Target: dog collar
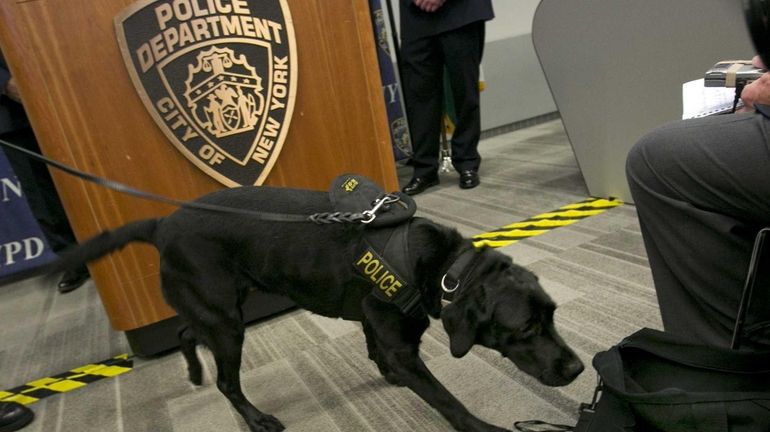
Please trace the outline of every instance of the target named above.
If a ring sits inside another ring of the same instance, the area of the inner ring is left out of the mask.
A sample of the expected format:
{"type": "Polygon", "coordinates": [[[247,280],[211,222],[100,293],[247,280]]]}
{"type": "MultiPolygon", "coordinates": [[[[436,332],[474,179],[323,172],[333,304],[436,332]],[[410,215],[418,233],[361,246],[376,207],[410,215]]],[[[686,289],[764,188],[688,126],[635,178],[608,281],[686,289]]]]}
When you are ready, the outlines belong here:
{"type": "Polygon", "coordinates": [[[441,279],[441,287],[443,292],[442,297],[442,305],[446,305],[452,301],[458,289],[468,281],[468,277],[475,266],[476,261],[480,254],[475,248],[471,247],[462,252],[453,263],[441,279]]]}

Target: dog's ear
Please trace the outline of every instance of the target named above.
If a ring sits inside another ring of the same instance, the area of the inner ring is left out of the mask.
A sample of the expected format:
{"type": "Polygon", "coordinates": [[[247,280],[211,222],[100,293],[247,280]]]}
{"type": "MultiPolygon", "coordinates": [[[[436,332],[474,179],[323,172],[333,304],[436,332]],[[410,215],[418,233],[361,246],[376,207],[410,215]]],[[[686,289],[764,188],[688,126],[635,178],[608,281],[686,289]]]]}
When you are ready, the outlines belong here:
{"type": "Polygon", "coordinates": [[[484,305],[484,289],[474,290],[473,296],[466,293],[455,300],[444,308],[441,313],[441,319],[445,329],[450,339],[450,350],[452,355],[457,358],[462,357],[467,354],[475,342],[477,332],[479,324],[485,320],[484,305]]]}
{"type": "Polygon", "coordinates": [[[462,357],[467,354],[474,344],[477,326],[471,323],[467,318],[464,308],[455,303],[445,306],[441,313],[441,319],[445,329],[450,338],[450,350],[452,355],[457,358],[462,357]]]}

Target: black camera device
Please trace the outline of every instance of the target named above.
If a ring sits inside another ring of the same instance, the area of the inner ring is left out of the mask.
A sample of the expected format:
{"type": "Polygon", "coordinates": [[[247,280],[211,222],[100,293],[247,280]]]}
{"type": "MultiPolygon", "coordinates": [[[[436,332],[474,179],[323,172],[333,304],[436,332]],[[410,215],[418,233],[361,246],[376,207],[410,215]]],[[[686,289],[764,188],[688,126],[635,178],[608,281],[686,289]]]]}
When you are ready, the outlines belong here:
{"type": "Polygon", "coordinates": [[[763,74],[768,71],[764,69],[759,69],[753,66],[751,60],[733,60],[729,61],[721,61],[717,63],[705,72],[704,81],[706,87],[719,87],[740,88],[759,78],[763,74]]]}

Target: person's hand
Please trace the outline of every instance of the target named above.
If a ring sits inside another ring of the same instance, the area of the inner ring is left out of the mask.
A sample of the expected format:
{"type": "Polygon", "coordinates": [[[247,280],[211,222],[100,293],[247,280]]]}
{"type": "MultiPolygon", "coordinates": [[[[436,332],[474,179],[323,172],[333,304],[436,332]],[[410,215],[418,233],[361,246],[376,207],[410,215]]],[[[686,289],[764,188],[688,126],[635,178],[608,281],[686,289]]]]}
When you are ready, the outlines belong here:
{"type": "Polygon", "coordinates": [[[417,7],[426,12],[434,12],[440,8],[445,2],[445,0],[414,0],[414,3],[417,7]]]}
{"type": "Polygon", "coordinates": [[[6,84],[6,88],[4,90],[4,94],[16,102],[21,103],[21,96],[16,82],[13,76],[6,84]]]}
{"type": "Polygon", "coordinates": [[[744,104],[744,108],[740,111],[744,111],[753,109],[755,104],[770,105],[770,74],[766,73],[757,79],[744,87],[741,93],[741,99],[744,104]]]}
{"type": "Polygon", "coordinates": [[[759,55],[755,55],[752,59],[752,66],[759,69],[767,69],[759,55]]]}

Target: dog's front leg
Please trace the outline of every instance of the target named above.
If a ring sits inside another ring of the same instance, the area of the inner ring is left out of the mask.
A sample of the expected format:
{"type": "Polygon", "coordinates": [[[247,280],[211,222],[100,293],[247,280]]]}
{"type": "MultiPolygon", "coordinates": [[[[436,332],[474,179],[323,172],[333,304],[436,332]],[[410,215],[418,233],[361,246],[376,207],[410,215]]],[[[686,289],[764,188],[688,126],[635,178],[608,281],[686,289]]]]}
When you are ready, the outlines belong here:
{"type": "Polygon", "coordinates": [[[363,301],[364,312],[374,337],[380,360],[385,362],[387,367],[399,383],[408,387],[444,416],[456,430],[466,432],[506,432],[506,430],[487,423],[473,416],[432,374],[419,356],[420,338],[429,325],[428,317],[417,319],[403,315],[397,308],[370,297],[363,301]]]}
{"type": "Polygon", "coordinates": [[[369,359],[375,362],[380,372],[387,382],[393,385],[400,386],[404,385],[398,381],[398,378],[389,368],[384,357],[377,345],[376,336],[371,324],[364,318],[362,325],[366,340],[369,359]]]}

